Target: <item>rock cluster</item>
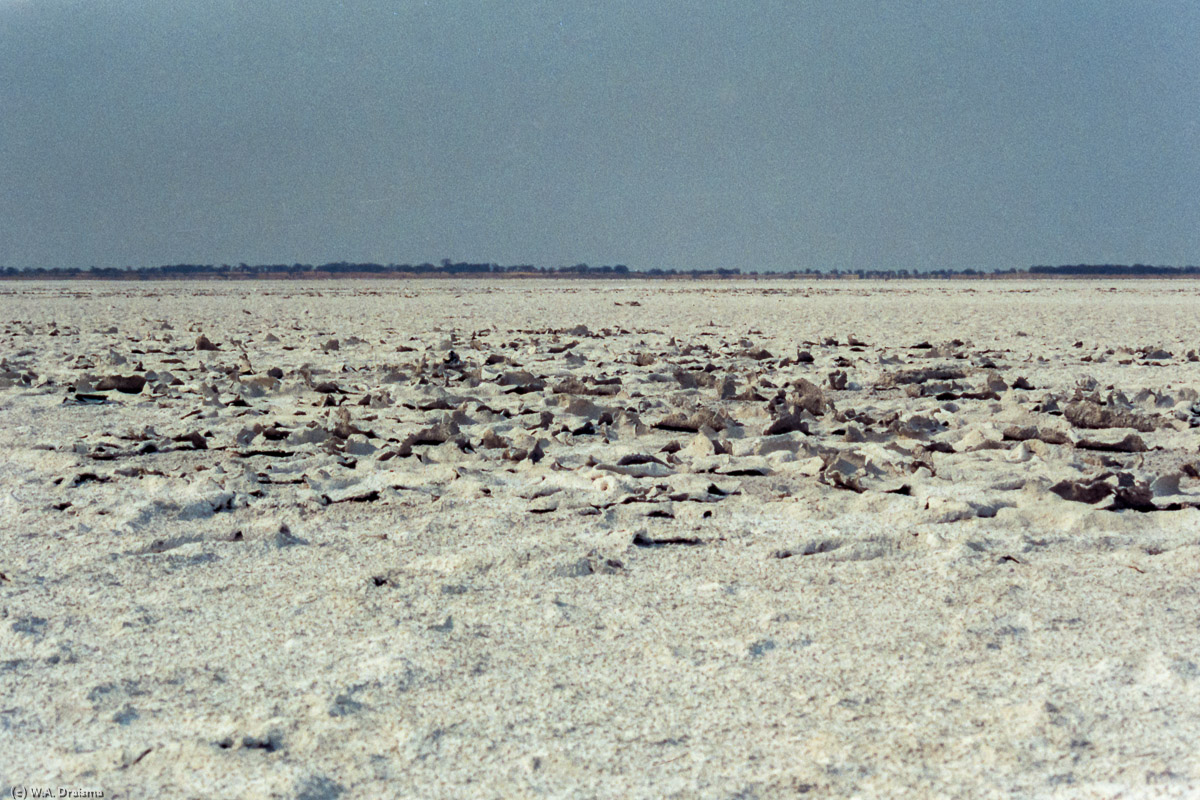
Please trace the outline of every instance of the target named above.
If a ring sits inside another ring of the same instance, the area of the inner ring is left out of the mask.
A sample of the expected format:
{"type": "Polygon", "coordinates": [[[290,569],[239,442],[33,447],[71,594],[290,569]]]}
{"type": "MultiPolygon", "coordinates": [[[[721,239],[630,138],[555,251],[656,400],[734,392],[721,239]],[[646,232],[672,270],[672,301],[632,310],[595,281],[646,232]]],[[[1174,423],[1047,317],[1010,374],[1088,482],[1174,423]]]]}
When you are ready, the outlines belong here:
{"type": "MultiPolygon", "coordinates": [[[[1051,497],[1117,510],[1149,511],[1195,505],[1180,459],[1144,459],[1147,452],[1173,449],[1200,418],[1194,390],[1142,389],[1129,395],[1083,376],[1069,393],[1035,389],[1017,365],[960,339],[896,347],[834,336],[801,343],[800,358],[781,358],[752,338],[662,336],[653,331],[568,325],[558,329],[454,331],[366,347],[362,338],[298,333],[288,345],[276,332],[216,344],[201,331],[191,347],[162,332],[121,354],[112,340],[105,361],[123,370],[98,374],[100,364],[84,355],[53,375],[38,375],[23,364],[4,362],[11,391],[61,392],[63,406],[121,407],[122,421],[136,433],[86,432],[70,448],[82,458],[79,475],[108,464],[107,481],[148,473],[170,452],[205,451],[203,462],[223,464],[223,476],[212,478],[228,505],[397,502],[417,491],[435,500],[464,479],[489,498],[526,498],[530,514],[589,514],[636,501],[651,515],[674,515],[674,504],[737,498],[750,503],[765,496],[810,500],[816,491],[903,495],[917,517],[944,518],[943,511],[919,498],[954,495],[959,476],[978,467],[990,470],[1003,489],[987,489],[951,517],[956,521],[1051,497]],[[1133,486],[1173,486],[1132,501],[1112,484],[1115,475],[1133,486]],[[717,494],[688,490],[695,479],[728,482],[717,494]]],[[[1144,357],[1157,362],[1171,356],[1155,350],[1144,357]]],[[[77,475],[63,475],[65,487],[75,486],[77,475]]]]}

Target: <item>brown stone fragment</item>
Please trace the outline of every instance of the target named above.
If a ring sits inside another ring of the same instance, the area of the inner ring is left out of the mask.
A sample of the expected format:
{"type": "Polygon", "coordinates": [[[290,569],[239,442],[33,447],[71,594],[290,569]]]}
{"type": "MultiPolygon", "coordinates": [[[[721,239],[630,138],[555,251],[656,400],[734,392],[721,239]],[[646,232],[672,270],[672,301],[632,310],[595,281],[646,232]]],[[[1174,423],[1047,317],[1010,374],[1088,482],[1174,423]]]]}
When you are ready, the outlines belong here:
{"type": "Polygon", "coordinates": [[[1075,427],[1085,429],[1132,428],[1140,432],[1152,432],[1155,427],[1151,420],[1124,410],[1103,406],[1091,401],[1078,401],[1067,405],[1062,415],[1075,427]]]}

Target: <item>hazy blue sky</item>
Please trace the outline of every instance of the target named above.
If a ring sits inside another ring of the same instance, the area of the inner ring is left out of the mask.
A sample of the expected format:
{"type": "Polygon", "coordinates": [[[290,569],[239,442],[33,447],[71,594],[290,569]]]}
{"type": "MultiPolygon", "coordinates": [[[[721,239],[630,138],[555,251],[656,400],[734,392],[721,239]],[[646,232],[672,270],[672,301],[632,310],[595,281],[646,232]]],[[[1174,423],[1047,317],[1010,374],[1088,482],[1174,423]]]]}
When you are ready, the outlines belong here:
{"type": "Polygon", "coordinates": [[[111,266],[192,263],[470,260],[547,265],[624,263],[636,268],[1003,268],[1076,262],[1200,264],[1200,4],[1196,0],[1028,2],[605,2],[390,2],[357,0],[0,0],[0,266],[111,266]]]}

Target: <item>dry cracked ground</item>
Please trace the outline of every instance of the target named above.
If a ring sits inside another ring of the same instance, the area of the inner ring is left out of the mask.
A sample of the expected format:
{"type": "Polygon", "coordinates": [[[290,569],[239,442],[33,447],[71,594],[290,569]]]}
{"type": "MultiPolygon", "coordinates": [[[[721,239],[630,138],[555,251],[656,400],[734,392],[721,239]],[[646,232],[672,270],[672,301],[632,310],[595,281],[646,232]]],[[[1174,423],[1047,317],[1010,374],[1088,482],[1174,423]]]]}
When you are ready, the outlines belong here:
{"type": "Polygon", "coordinates": [[[715,797],[1185,797],[1200,794],[1200,285],[1190,282],[757,283],[418,282],[330,283],[0,283],[0,789],[29,785],[102,789],[107,797],[715,797]]]}

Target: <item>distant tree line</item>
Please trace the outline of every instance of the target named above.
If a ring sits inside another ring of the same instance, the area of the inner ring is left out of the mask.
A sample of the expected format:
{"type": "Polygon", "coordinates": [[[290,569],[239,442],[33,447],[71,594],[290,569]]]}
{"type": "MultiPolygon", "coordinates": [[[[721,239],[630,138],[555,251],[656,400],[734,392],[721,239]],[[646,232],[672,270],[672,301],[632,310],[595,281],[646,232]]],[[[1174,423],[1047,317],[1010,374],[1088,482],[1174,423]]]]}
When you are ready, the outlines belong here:
{"type": "Polygon", "coordinates": [[[623,265],[590,266],[584,263],[569,266],[549,267],[525,264],[504,266],[494,263],[456,262],[443,258],[439,264],[390,264],[346,262],[332,262],[318,265],[294,263],[290,264],[228,265],[179,264],[136,268],[131,267],[43,268],[22,269],[7,267],[0,268],[0,277],[11,278],[142,280],[171,279],[205,279],[228,280],[270,277],[274,278],[371,277],[448,277],[494,275],[576,278],[627,278],[660,279],[712,278],[727,279],[766,277],[777,279],[888,280],[921,279],[932,280],[1037,276],[1095,276],[1116,277],[1169,276],[1200,276],[1200,266],[1177,267],[1136,265],[1033,266],[1027,271],[1015,269],[986,271],[971,268],[933,270],[883,269],[829,270],[806,269],[783,272],[762,272],[737,268],[714,268],[683,270],[654,268],[638,271],[623,265]]]}
{"type": "Polygon", "coordinates": [[[45,277],[123,279],[243,278],[272,275],[297,277],[335,275],[339,276],[404,275],[440,276],[484,274],[514,274],[616,276],[630,275],[630,269],[625,265],[609,265],[594,267],[584,264],[554,268],[519,265],[504,266],[493,263],[454,262],[444,258],[439,264],[381,264],[377,263],[333,262],[318,265],[308,264],[268,264],[252,265],[241,263],[237,265],[181,264],[148,267],[102,268],[35,268],[22,270],[12,267],[0,268],[0,273],[7,277],[45,277]]]}
{"type": "Polygon", "coordinates": [[[279,277],[314,277],[427,276],[498,275],[564,277],[695,278],[752,278],[761,276],[775,278],[884,279],[931,279],[1018,274],[1016,270],[989,272],[975,269],[922,271],[898,270],[824,270],[810,269],[776,272],[744,271],[739,268],[711,268],[684,270],[654,268],[637,272],[624,265],[590,266],[584,263],[569,266],[549,267],[525,264],[504,266],[494,263],[455,262],[444,258],[439,264],[389,264],[349,262],[334,262],[317,265],[307,264],[212,265],[182,264],[135,268],[38,268],[21,270],[13,267],[0,268],[0,275],[7,277],[79,278],[94,279],[233,279],[270,276],[279,277]]]}
{"type": "Polygon", "coordinates": [[[1069,276],[1091,275],[1100,276],[1171,276],[1200,275],[1200,267],[1194,266],[1175,267],[1171,266],[1154,266],[1139,264],[1130,265],[1096,264],[1080,264],[1078,265],[1046,266],[1034,266],[1028,271],[1032,274],[1039,274],[1069,276]]]}

